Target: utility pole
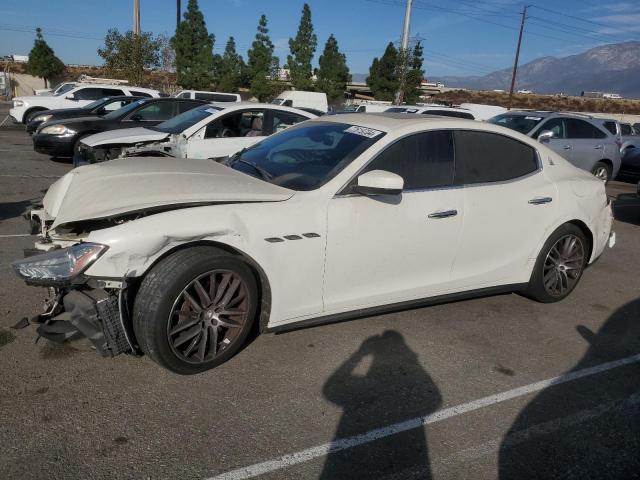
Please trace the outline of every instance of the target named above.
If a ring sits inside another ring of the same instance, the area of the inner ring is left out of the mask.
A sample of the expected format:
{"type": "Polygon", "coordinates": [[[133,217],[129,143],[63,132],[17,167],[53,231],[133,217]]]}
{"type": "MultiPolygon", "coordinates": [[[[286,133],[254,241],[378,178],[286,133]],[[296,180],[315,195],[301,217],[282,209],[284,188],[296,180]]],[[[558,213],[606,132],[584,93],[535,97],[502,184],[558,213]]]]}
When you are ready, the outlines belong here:
{"type": "Polygon", "coordinates": [[[403,100],[404,90],[408,65],[409,54],[408,50],[410,27],[412,0],[406,0],[405,17],[404,15],[403,31],[401,43],[400,56],[401,63],[400,68],[401,68],[400,77],[399,88],[394,99],[396,104],[401,104],[403,100]]]}
{"type": "Polygon", "coordinates": [[[139,36],[141,32],[140,31],[140,11],[139,0],[134,0],[133,9],[133,32],[135,36],[139,36]]]}
{"type": "Polygon", "coordinates": [[[512,101],[514,90],[517,72],[520,51],[526,17],[527,10],[530,6],[524,6],[523,9],[521,22],[518,40],[515,58],[510,88],[508,104],[508,109],[510,110],[512,106],[512,101]]]}
{"type": "Polygon", "coordinates": [[[181,0],[176,0],[176,32],[178,28],[181,20],[181,0]]]}

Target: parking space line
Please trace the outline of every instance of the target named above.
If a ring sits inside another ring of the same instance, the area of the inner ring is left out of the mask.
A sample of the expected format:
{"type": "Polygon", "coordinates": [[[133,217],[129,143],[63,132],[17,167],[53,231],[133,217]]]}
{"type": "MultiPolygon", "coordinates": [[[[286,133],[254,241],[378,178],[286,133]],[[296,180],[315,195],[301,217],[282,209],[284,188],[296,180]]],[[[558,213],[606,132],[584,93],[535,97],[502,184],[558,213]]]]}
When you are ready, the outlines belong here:
{"type": "Polygon", "coordinates": [[[6,174],[0,174],[0,177],[22,178],[43,178],[54,179],[61,178],[61,176],[59,175],[28,175],[6,174]]]}
{"type": "Polygon", "coordinates": [[[640,353],[625,358],[551,378],[441,410],[425,416],[419,417],[370,431],[356,436],[346,438],[285,455],[275,459],[230,471],[207,479],[208,480],[239,480],[253,477],[299,464],[333,453],[366,444],[383,438],[444,420],[551,387],[604,372],[612,369],[640,362],[640,353]]]}
{"type": "Polygon", "coordinates": [[[0,238],[6,238],[23,237],[27,237],[34,236],[31,234],[8,234],[4,235],[0,234],[0,238]]]}

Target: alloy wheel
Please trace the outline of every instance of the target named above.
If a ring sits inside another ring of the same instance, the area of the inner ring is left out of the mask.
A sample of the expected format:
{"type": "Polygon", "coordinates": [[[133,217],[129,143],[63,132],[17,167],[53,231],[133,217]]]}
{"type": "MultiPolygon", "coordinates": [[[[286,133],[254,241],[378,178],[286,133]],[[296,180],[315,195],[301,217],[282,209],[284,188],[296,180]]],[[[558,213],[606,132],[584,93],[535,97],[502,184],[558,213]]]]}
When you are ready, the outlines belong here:
{"type": "Polygon", "coordinates": [[[604,166],[598,166],[598,167],[594,169],[593,174],[598,178],[605,182],[607,182],[609,175],[608,169],[604,166]]]}
{"type": "Polygon", "coordinates": [[[585,253],[583,243],[579,237],[573,234],[569,234],[562,237],[555,243],[548,253],[544,263],[543,276],[544,288],[551,296],[560,297],[573,288],[578,281],[582,272],[584,265],[585,253]]]}
{"type": "Polygon", "coordinates": [[[233,344],[248,319],[250,300],[246,282],[236,273],[229,270],[213,270],[201,275],[187,285],[174,302],[167,326],[167,335],[170,347],[175,355],[186,362],[198,364],[210,361],[233,344]]]}

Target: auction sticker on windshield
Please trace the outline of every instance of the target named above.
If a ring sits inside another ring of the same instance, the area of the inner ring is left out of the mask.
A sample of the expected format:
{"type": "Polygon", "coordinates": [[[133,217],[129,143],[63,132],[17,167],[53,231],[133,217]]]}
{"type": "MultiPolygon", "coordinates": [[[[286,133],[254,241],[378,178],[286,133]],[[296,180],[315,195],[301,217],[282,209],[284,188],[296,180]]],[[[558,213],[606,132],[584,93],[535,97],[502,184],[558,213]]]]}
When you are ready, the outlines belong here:
{"type": "Polygon", "coordinates": [[[543,118],[539,117],[528,116],[524,118],[527,120],[531,120],[538,121],[542,119],[543,118]]]}
{"type": "Polygon", "coordinates": [[[374,138],[384,132],[377,130],[373,129],[354,125],[344,130],[344,132],[358,135],[363,136],[369,138],[374,138]]]}

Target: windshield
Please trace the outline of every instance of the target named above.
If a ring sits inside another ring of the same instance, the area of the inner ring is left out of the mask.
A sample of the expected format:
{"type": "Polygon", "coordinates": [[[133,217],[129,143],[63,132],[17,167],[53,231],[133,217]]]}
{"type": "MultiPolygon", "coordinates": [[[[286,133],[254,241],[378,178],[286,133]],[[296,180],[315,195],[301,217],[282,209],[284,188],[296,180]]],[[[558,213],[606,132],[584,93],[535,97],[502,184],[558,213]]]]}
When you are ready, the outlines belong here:
{"type": "Polygon", "coordinates": [[[104,116],[103,118],[112,120],[120,118],[125,115],[137,109],[137,108],[148,100],[142,99],[131,103],[126,106],[119,109],[113,111],[104,116]]]}
{"type": "Polygon", "coordinates": [[[533,113],[531,114],[502,114],[489,119],[487,122],[506,127],[524,134],[527,134],[537,126],[543,118],[533,113]]]}
{"type": "Polygon", "coordinates": [[[55,91],[54,89],[55,94],[53,95],[58,96],[62,95],[65,93],[71,90],[75,87],[75,84],[71,83],[67,84],[63,84],[58,87],[57,86],[55,91]]]}
{"type": "Polygon", "coordinates": [[[313,122],[288,129],[278,134],[269,137],[249,149],[234,156],[227,163],[232,168],[280,186],[301,191],[312,190],[318,188],[334,177],[359,155],[385,135],[383,131],[341,123],[325,122],[313,122]]]}
{"type": "Polygon", "coordinates": [[[175,134],[180,133],[203,120],[212,115],[224,109],[210,105],[203,105],[203,106],[195,108],[176,116],[153,127],[149,127],[154,130],[166,133],[175,134]]]}

